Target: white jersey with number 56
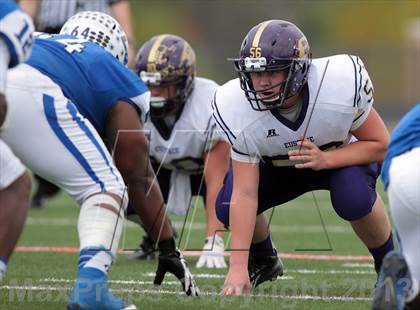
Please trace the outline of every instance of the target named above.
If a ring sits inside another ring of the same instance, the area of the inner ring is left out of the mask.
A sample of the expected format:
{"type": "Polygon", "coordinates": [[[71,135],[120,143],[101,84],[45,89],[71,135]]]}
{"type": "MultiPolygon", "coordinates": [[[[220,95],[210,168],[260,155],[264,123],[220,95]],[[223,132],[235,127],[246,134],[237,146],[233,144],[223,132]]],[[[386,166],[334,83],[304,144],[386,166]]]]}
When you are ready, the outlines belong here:
{"type": "Polygon", "coordinates": [[[373,101],[373,87],[363,63],[359,57],[348,55],[338,55],[329,57],[314,59],[310,66],[308,74],[308,81],[303,90],[303,98],[301,111],[294,122],[270,111],[257,111],[253,110],[240,86],[239,79],[232,80],[221,86],[216,93],[213,105],[213,115],[219,127],[225,134],[225,138],[232,146],[231,155],[232,159],[243,162],[257,163],[261,160],[270,161],[277,166],[291,166],[296,164],[289,160],[287,154],[289,150],[298,148],[297,143],[306,132],[305,137],[314,143],[322,150],[343,146],[354,140],[351,132],[359,127],[366,119],[370,111],[373,101]],[[314,101],[319,89],[318,99],[314,101]]]}

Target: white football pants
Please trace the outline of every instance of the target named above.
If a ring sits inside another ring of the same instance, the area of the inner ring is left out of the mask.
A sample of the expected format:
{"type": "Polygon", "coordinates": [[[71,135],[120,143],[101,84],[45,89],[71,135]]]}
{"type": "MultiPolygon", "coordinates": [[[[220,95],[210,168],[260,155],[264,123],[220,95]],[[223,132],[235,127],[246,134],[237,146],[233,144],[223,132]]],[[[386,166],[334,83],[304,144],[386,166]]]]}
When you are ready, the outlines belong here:
{"type": "Polygon", "coordinates": [[[93,194],[103,192],[108,192],[123,197],[125,189],[124,182],[101,138],[90,122],[81,115],[74,104],[64,96],[60,88],[48,77],[26,64],[22,64],[8,72],[8,80],[6,92],[6,99],[8,103],[8,111],[5,122],[0,132],[0,136],[10,147],[17,157],[30,169],[35,173],[57,185],[68,193],[80,203],[93,194]]]}
{"type": "MultiPolygon", "coordinates": [[[[16,180],[25,172],[25,168],[20,161],[12,152],[8,146],[0,139],[0,191],[6,188],[10,185],[16,180]]],[[[0,131],[1,134],[1,128],[0,131]]]]}
{"type": "Polygon", "coordinates": [[[388,188],[388,193],[391,211],[394,222],[399,236],[403,254],[407,262],[413,278],[420,282],[420,147],[417,147],[399,156],[393,158],[389,171],[390,181],[388,188]]]}

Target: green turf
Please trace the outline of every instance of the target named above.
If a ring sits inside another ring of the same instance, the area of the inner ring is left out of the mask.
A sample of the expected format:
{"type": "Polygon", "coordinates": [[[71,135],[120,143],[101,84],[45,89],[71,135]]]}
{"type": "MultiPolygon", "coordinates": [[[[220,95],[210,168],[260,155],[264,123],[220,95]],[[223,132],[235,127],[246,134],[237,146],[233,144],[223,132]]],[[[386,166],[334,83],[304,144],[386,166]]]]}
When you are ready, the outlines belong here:
{"type": "MultiPolygon", "coordinates": [[[[187,258],[193,273],[197,275],[196,281],[203,294],[200,298],[186,298],[180,290],[180,286],[173,276],[167,276],[162,286],[157,288],[152,285],[155,262],[142,262],[129,260],[128,255],[122,254],[109,273],[111,287],[115,294],[133,302],[141,309],[244,309],[369,309],[371,293],[376,277],[370,262],[357,262],[333,261],[284,259],[285,271],[285,278],[264,284],[254,291],[252,297],[232,297],[226,298],[218,296],[227,270],[194,269],[197,258],[187,258]],[[333,300],[344,296],[347,300],[333,300]],[[210,279],[205,274],[214,275],[210,279]]],[[[294,201],[276,209],[272,215],[272,235],[280,253],[340,255],[370,255],[351,230],[349,224],[338,217],[331,206],[327,192],[316,192],[315,196],[320,212],[316,207],[312,193],[305,195],[294,201]]],[[[0,290],[0,309],[65,309],[70,288],[76,273],[77,254],[16,252],[12,258],[9,268],[0,290]]],[[[66,246],[77,247],[77,223],[78,207],[68,196],[61,194],[41,210],[33,209],[29,211],[27,223],[19,243],[22,246],[66,246]]],[[[200,204],[197,209],[189,214],[186,226],[182,229],[184,217],[172,217],[180,235],[182,230],[182,240],[178,241],[182,249],[192,250],[201,248],[204,236],[204,213],[200,204]],[[189,231],[189,225],[192,220],[194,225],[189,231]]],[[[131,249],[138,245],[142,232],[136,225],[128,224],[125,228],[121,244],[122,248],[131,249]]],[[[224,238],[228,241],[228,232],[224,238]]]]}

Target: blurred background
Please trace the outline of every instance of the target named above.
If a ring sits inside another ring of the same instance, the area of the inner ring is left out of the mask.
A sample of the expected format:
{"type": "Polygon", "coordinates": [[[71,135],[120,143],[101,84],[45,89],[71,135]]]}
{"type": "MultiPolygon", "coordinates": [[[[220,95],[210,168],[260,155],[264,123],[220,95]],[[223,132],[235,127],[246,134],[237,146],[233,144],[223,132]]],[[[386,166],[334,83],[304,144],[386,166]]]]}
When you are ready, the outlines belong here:
{"type": "Polygon", "coordinates": [[[227,58],[237,57],[242,39],[253,26],[267,19],[283,19],[293,22],[305,33],[311,47],[314,58],[343,53],[359,55],[367,68],[375,88],[375,107],[390,124],[394,123],[416,102],[420,101],[420,0],[402,1],[376,1],[334,0],[324,1],[308,0],[304,1],[244,0],[131,0],[131,6],[136,49],[150,37],[157,34],[166,33],[176,34],[186,39],[195,50],[197,57],[197,75],[213,79],[222,84],[228,80],[236,77],[232,63],[228,62],[227,58]]]}

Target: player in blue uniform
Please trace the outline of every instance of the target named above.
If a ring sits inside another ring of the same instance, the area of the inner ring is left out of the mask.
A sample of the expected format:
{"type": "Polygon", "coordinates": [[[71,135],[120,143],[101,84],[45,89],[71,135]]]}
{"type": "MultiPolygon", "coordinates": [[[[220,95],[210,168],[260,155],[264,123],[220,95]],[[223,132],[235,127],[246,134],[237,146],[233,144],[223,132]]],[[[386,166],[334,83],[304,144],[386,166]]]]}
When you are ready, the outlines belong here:
{"type": "Polygon", "coordinates": [[[400,240],[401,252],[391,251],[384,259],[374,296],[373,309],[377,310],[398,309],[420,309],[420,231],[420,193],[419,189],[420,179],[420,103],[417,103],[404,117],[399,123],[392,134],[386,157],[383,165],[382,178],[388,193],[391,212],[400,240]]]}
{"type": "MultiPolygon", "coordinates": [[[[73,36],[61,35],[53,37],[42,35],[36,40],[34,54],[28,62],[28,68],[35,68],[58,85],[68,99],[73,100],[59,110],[55,107],[58,103],[43,99],[43,107],[50,125],[67,148],[69,139],[76,145],[73,155],[79,151],[86,160],[91,160],[91,154],[99,151],[102,157],[92,162],[96,169],[86,169],[93,180],[97,181],[101,191],[105,190],[100,178],[101,167],[117,177],[121,173],[127,185],[131,202],[136,208],[146,212],[141,213],[142,219],[156,239],[161,240],[158,244],[162,256],[159,261],[156,283],[160,284],[166,271],[171,270],[180,278],[187,294],[197,295],[195,284],[185,262],[176,248],[170,224],[166,218],[159,188],[152,182],[154,173],[148,174],[147,152],[144,135],[141,131],[142,120],[147,112],[149,93],[143,83],[124,66],[127,59],[127,42],[124,34],[115,20],[105,14],[94,12],[82,12],[71,18],[63,27],[64,35],[68,30],[73,36]],[[100,138],[96,137],[98,131],[109,148],[113,149],[115,162],[119,172],[113,166],[112,161],[100,138]],[[77,123],[74,129],[64,124],[69,117],[77,123]],[[74,135],[81,129],[86,133],[75,140],[74,135]]],[[[79,218],[79,234],[81,242],[78,277],[69,301],[69,309],[89,308],[114,309],[135,309],[109,294],[106,284],[106,273],[115,256],[122,227],[122,209],[108,204],[98,211],[94,203],[90,201],[89,208],[82,206],[79,218]],[[115,230],[116,236],[112,233],[107,235],[98,230],[115,230]],[[88,281],[92,281],[91,290],[82,289],[88,281]],[[98,287],[101,293],[99,300],[95,297],[98,287]],[[107,244],[111,249],[101,247],[97,244],[107,244]],[[99,216],[96,212],[103,212],[99,216]]],[[[63,182],[49,175],[53,169],[44,167],[45,171],[38,169],[36,173],[57,184],[72,194],[72,189],[76,186],[75,193],[82,186],[79,181],[63,182]]],[[[28,158],[34,166],[43,164],[32,158],[28,158]]]]}
{"type": "Polygon", "coordinates": [[[144,84],[129,70],[122,65],[127,63],[127,49],[123,52],[113,49],[107,36],[94,35],[93,25],[102,19],[103,14],[95,12],[82,12],[71,18],[63,27],[61,33],[75,36],[80,40],[88,39],[96,43],[82,43],[86,46],[94,44],[95,47],[87,48],[72,43],[71,39],[60,36],[42,41],[39,45],[35,44],[34,52],[29,63],[53,79],[63,90],[64,94],[74,102],[81,114],[90,120],[99,133],[113,150],[115,163],[129,189],[130,204],[135,208],[148,232],[157,242],[160,253],[155,283],[160,285],[166,272],[171,269],[182,282],[184,288],[187,294],[197,295],[197,291],[193,278],[175,245],[172,228],[166,215],[164,203],[157,183],[153,182],[154,174],[148,160],[147,141],[142,130],[142,124],[148,110],[150,94],[144,84]],[[56,57],[57,63],[54,65],[44,60],[60,53],[63,57],[56,57]],[[99,52],[98,45],[106,49],[111,53],[99,52]],[[69,45],[65,47],[71,52],[63,51],[62,42],[69,45]],[[65,68],[71,63],[73,68],[65,68]],[[67,72],[71,72],[70,78],[67,72]],[[115,61],[116,57],[120,62],[115,61]]]}
{"type": "MultiPolygon", "coordinates": [[[[107,271],[115,259],[122,228],[127,200],[126,190],[123,179],[113,162],[111,156],[99,135],[90,122],[79,113],[76,106],[65,96],[59,86],[48,77],[28,64],[22,64],[8,71],[6,94],[9,105],[6,123],[0,135],[13,151],[33,172],[51,181],[68,192],[80,205],[78,228],[80,244],[80,257],[78,267],[77,285],[72,294],[68,309],[136,309],[131,305],[125,305],[123,301],[110,295],[107,285],[107,271]],[[79,289],[82,285],[86,286],[84,290],[79,289]]],[[[106,54],[108,53],[95,45],[95,48],[106,54]]],[[[115,36],[111,38],[112,43],[116,40],[115,36]]]]}
{"type": "MultiPolygon", "coordinates": [[[[3,276],[6,271],[8,262],[19,237],[26,217],[26,213],[30,191],[30,179],[19,159],[15,157],[6,144],[0,138],[0,283],[2,280],[3,276]]],[[[25,60],[30,54],[33,41],[33,33],[34,27],[32,21],[26,14],[21,11],[14,1],[8,0],[0,0],[0,131],[5,122],[7,109],[5,95],[7,69],[14,67],[25,60]]]]}

